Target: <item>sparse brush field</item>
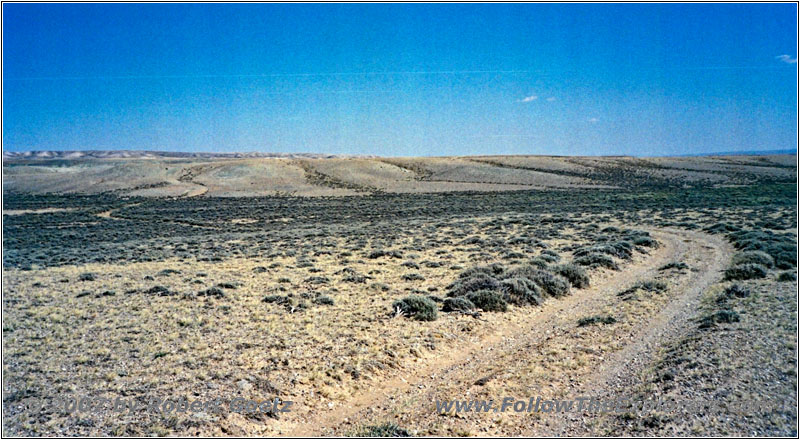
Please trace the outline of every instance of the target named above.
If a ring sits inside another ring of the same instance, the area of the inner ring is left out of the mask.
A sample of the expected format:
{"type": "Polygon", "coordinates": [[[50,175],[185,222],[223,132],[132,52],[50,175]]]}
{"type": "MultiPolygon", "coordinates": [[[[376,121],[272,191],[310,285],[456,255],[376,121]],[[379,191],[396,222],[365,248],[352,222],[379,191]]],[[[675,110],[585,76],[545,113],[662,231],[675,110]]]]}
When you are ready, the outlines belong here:
{"type": "MultiPolygon", "coordinates": [[[[11,436],[77,435],[526,435],[561,434],[796,435],[797,412],[796,185],[773,179],[788,166],[754,161],[729,164],[735,175],[755,179],[739,186],[675,185],[651,170],[678,169],[731,178],[702,160],[647,163],[581,160],[535,163],[488,158],[428,164],[410,159],[368,163],[373,172],[430,176],[458,175],[457,165],[501,166],[512,183],[544,170],[577,181],[602,177],[605,184],[638,166],[633,186],[490,192],[396,194],[380,191],[337,197],[222,197],[146,198],[110,192],[99,194],[39,194],[5,192],[3,206],[3,432],[11,436]],[[794,411],[766,408],[756,415],[716,410],[705,415],[667,414],[610,418],[581,414],[435,414],[434,399],[573,397],[585,395],[688,396],[734,403],[755,396],[794,403],[794,411]],[[183,414],[68,414],[41,404],[63,396],[141,399],[155,398],[293,400],[292,413],[256,414],[190,412],[183,414]],[[777,170],[759,181],[756,174],[772,166],[777,170]]],[[[306,171],[307,184],[357,191],[377,185],[370,176],[345,184],[346,162],[292,164],[306,171]]]]}

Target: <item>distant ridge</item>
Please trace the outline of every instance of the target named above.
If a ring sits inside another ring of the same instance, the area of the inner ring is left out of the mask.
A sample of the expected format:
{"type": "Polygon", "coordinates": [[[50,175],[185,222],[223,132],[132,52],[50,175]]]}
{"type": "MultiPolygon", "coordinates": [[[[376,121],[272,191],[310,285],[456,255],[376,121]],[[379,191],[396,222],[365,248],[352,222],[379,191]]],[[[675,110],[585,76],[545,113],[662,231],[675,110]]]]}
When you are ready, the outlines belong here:
{"type": "MultiPolygon", "coordinates": [[[[378,158],[383,156],[373,155],[356,155],[313,153],[248,152],[236,152],[226,153],[204,152],[157,151],[145,150],[66,150],[62,151],[49,150],[14,152],[3,151],[3,160],[69,160],[92,159],[140,159],[175,158],[198,159],[251,158],[305,158],[309,159],[342,158],[378,158]]],[[[745,156],[768,155],[797,155],[797,149],[780,149],[774,150],[723,152],[650,156],[616,155],[594,156],[590,157],[618,157],[693,157],[716,156],[745,156]]],[[[508,157],[517,156],[532,157],[536,156],[549,157],[573,157],[560,155],[556,156],[542,154],[508,155],[508,157]]],[[[466,157],[474,156],[478,157],[482,155],[467,155],[466,157]]],[[[590,156],[574,156],[578,157],[588,157],[590,156]]]]}
{"type": "Polygon", "coordinates": [[[686,154],[662,156],[665,157],[690,157],[713,156],[750,156],[773,155],[782,155],[786,154],[793,155],[797,155],[797,149],[777,149],[775,150],[758,150],[740,151],[718,152],[706,153],[686,154]]]}
{"type": "Polygon", "coordinates": [[[179,152],[135,150],[89,150],[81,151],[74,150],[70,151],[43,151],[3,152],[3,160],[50,160],[54,159],[67,160],[90,159],[114,159],[137,158],[251,158],[344,158],[350,157],[371,158],[377,156],[363,155],[345,155],[310,153],[279,153],[257,152],[229,153],[199,152],[179,152]]]}

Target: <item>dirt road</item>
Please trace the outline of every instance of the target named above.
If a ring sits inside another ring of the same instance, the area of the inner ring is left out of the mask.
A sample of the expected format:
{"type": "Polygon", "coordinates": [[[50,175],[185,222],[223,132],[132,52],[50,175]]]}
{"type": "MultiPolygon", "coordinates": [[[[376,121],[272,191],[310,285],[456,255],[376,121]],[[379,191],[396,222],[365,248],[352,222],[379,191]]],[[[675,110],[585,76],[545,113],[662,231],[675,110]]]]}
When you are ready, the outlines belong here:
{"type": "Polygon", "coordinates": [[[592,435],[582,414],[560,414],[547,417],[509,413],[482,413],[436,414],[434,400],[493,399],[498,401],[508,395],[522,400],[529,397],[614,396],[622,393],[636,381],[638,371],[651,361],[659,348],[689,324],[703,291],[721,278],[721,272],[731,257],[731,247],[720,238],[701,233],[672,230],[652,230],[652,234],[662,243],[660,248],[615,272],[593,280],[590,288],[576,291],[566,298],[548,301],[541,307],[530,310],[530,319],[518,324],[502,324],[487,338],[423,360],[338,407],[325,414],[308,414],[295,421],[292,436],[343,435],[360,425],[394,422],[418,435],[592,435]],[[668,290],[660,294],[639,293],[634,301],[625,300],[616,294],[639,282],[656,279],[667,282],[668,290]],[[599,313],[614,313],[618,323],[608,326],[577,327],[578,319],[599,313]],[[686,262],[691,270],[678,271],[658,270],[669,262],[686,262]]]}

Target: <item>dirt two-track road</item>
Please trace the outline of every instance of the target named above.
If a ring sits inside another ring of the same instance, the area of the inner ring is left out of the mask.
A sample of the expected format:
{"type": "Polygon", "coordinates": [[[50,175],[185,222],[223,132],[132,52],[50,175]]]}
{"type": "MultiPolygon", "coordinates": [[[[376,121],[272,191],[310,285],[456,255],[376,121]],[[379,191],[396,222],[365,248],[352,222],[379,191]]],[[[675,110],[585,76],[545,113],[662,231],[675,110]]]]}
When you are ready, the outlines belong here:
{"type": "Polygon", "coordinates": [[[732,254],[731,246],[720,238],[701,233],[671,230],[651,230],[662,245],[649,255],[641,256],[622,271],[612,273],[602,279],[594,280],[591,287],[564,298],[548,302],[531,313],[530,321],[498,327],[493,335],[483,340],[466,343],[457,350],[430,357],[364,393],[352,401],[321,416],[309,414],[306,420],[297,420],[291,435],[341,435],[354,430],[356,419],[361,424],[389,420],[419,433],[435,432],[444,435],[600,435],[588,423],[592,418],[580,413],[552,414],[534,417],[530,414],[482,413],[437,414],[434,401],[441,400],[493,399],[499,401],[508,396],[523,400],[538,396],[545,398],[604,397],[623,397],[628,389],[636,384],[639,372],[651,362],[659,349],[690,326],[703,292],[719,279],[732,254]],[[670,279],[669,292],[649,298],[638,298],[634,307],[617,294],[638,282],[658,278],[661,266],[674,261],[686,261],[692,269],[670,279]],[[575,326],[580,317],[595,315],[602,310],[617,310],[618,323],[612,331],[607,328],[585,331],[575,326]]]}

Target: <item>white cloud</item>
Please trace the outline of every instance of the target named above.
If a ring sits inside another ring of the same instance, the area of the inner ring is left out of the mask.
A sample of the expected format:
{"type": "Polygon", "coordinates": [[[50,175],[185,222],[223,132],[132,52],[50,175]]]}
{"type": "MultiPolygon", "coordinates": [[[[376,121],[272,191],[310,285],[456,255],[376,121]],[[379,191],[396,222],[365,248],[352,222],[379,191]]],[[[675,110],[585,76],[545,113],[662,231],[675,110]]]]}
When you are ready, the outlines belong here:
{"type": "Polygon", "coordinates": [[[538,96],[534,95],[532,95],[517,101],[519,102],[526,103],[534,101],[538,99],[538,96]]]}
{"type": "Polygon", "coordinates": [[[554,97],[549,97],[546,99],[548,102],[552,102],[556,100],[556,98],[554,97]]]}
{"type": "Polygon", "coordinates": [[[795,64],[797,63],[797,59],[795,56],[794,58],[789,55],[785,54],[775,57],[775,58],[785,63],[790,64],[795,64]]]}
{"type": "Polygon", "coordinates": [[[600,119],[593,117],[588,120],[588,121],[592,123],[596,123],[600,121],[598,120],[600,119]]]}

